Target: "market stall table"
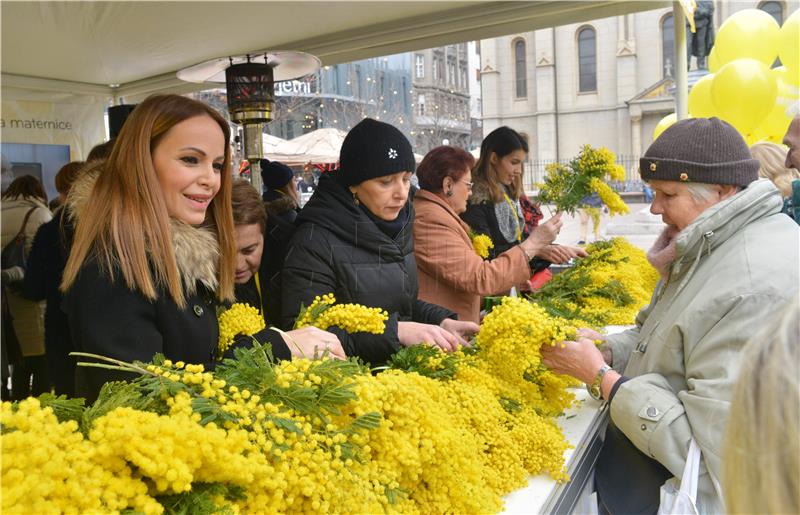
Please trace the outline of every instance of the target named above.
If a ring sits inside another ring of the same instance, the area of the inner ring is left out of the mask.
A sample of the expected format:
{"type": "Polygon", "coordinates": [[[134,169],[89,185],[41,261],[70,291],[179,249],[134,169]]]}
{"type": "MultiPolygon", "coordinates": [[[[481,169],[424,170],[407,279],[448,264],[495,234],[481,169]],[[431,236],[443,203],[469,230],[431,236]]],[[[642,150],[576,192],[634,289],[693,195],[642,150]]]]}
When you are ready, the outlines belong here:
{"type": "MultiPolygon", "coordinates": [[[[565,412],[557,421],[567,440],[574,447],[564,452],[567,469],[570,481],[559,484],[548,476],[543,474],[531,477],[526,487],[505,496],[505,514],[555,513],[566,514],[574,512],[591,478],[602,443],[602,438],[608,419],[607,405],[603,402],[592,399],[584,387],[572,389],[576,399],[572,407],[565,412]]],[[[613,334],[627,330],[629,326],[609,326],[605,328],[605,334],[613,334]]]]}

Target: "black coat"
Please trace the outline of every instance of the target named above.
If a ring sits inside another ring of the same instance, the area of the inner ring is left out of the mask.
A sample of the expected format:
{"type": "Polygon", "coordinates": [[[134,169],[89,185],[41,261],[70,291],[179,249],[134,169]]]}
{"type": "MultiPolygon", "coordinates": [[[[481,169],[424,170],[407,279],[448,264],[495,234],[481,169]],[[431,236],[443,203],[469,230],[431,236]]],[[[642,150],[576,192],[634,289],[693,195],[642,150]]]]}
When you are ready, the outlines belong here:
{"type": "MultiPolygon", "coordinates": [[[[522,242],[515,240],[509,241],[502,235],[495,212],[495,202],[489,197],[488,188],[478,183],[474,187],[473,194],[470,198],[465,212],[460,215],[463,221],[467,223],[475,234],[488,234],[495,246],[489,250],[489,260],[494,258],[522,242]]],[[[551,262],[535,257],[529,263],[532,271],[538,271],[548,267],[551,262]]],[[[524,221],[520,221],[523,239],[529,236],[524,221]]]]}
{"type": "MultiPolygon", "coordinates": [[[[77,280],[64,298],[64,308],[68,315],[72,336],[78,350],[118,359],[129,362],[136,360],[148,363],[157,352],[172,360],[203,364],[210,370],[214,365],[219,333],[217,319],[218,303],[212,293],[198,283],[196,293],[186,296],[186,307],[181,309],[162,288],[158,293],[158,298],[154,303],[139,292],[129,289],[120,276],[113,280],[103,274],[93,259],[84,264],[77,280]]],[[[95,399],[102,385],[109,381],[131,379],[133,375],[105,369],[78,367],[78,396],[86,396],[88,401],[95,399]]],[[[267,329],[255,335],[259,341],[271,343],[277,359],[290,359],[291,355],[279,333],[267,329]]],[[[249,339],[243,338],[241,343],[246,344],[249,339]]]]}
{"type": "Polygon", "coordinates": [[[384,334],[348,334],[335,328],[331,330],[339,336],[347,355],[360,357],[373,365],[383,364],[400,346],[397,334],[397,321],[409,321],[436,324],[449,317],[456,318],[454,313],[439,306],[418,300],[418,284],[412,234],[413,212],[409,204],[409,216],[406,224],[395,238],[391,238],[355,203],[349,190],[327,176],[323,176],[313,196],[300,212],[297,221],[297,229],[291,240],[282,273],[282,310],[284,327],[291,327],[302,304],[308,306],[316,296],[332,292],[339,303],[355,303],[385,309],[390,315],[384,334]]]}
{"type": "Polygon", "coordinates": [[[45,345],[49,376],[57,394],[74,395],[75,359],[68,355],[74,350],[71,338],[67,316],[61,309],[62,296],[59,290],[72,238],[72,225],[69,217],[65,216],[66,210],[62,208],[56,212],[54,218],[40,227],[35,236],[28,259],[23,287],[23,296],[31,300],[46,300],[46,308],[44,320],[45,330],[45,345]]]}

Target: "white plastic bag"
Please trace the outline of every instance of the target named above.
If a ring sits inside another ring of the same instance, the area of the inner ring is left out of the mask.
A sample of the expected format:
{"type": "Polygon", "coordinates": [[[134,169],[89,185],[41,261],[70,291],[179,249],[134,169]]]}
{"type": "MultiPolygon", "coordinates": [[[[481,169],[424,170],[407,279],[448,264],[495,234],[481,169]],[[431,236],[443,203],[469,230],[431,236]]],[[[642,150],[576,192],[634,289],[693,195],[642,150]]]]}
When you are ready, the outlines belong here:
{"type": "Polygon", "coordinates": [[[663,484],[660,490],[660,503],[658,515],[699,515],[696,505],[701,451],[694,438],[692,438],[679,488],[676,488],[674,477],[663,484]]]}

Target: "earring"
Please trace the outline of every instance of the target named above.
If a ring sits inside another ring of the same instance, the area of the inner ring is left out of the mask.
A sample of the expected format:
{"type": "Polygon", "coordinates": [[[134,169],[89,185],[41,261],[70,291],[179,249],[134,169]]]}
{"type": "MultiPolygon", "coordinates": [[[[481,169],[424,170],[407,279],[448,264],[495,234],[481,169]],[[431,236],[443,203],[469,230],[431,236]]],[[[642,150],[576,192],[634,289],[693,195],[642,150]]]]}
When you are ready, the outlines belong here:
{"type": "Polygon", "coordinates": [[[452,197],[453,196],[453,192],[452,190],[448,190],[446,193],[447,198],[448,197],[452,197]]]}
{"type": "Polygon", "coordinates": [[[357,193],[355,192],[353,192],[353,199],[354,203],[356,206],[360,205],[360,202],[357,196],[357,193]]]}

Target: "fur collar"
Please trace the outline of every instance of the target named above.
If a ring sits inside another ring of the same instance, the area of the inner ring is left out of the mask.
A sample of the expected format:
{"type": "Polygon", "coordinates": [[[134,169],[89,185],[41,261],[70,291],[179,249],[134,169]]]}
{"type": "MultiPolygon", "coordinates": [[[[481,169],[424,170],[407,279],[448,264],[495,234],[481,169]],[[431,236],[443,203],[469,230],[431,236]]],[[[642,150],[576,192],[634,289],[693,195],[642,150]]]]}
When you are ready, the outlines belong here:
{"type": "MultiPolygon", "coordinates": [[[[178,270],[187,294],[191,296],[197,292],[197,282],[201,284],[210,291],[217,291],[218,277],[217,270],[219,259],[219,247],[216,235],[212,230],[206,227],[195,227],[174,219],[170,219],[174,252],[178,270]]],[[[98,176],[102,171],[102,161],[94,163],[90,163],[72,186],[66,204],[70,217],[78,224],[84,208],[90,200],[93,188],[98,176]]]]}
{"type": "Polygon", "coordinates": [[[491,195],[491,193],[488,184],[484,181],[476,181],[473,186],[472,194],[469,198],[468,202],[472,204],[489,203],[494,204],[495,202],[491,195]]]}
{"type": "Polygon", "coordinates": [[[274,200],[264,202],[268,214],[276,215],[296,209],[295,208],[293,199],[287,196],[283,196],[274,200]]]}

